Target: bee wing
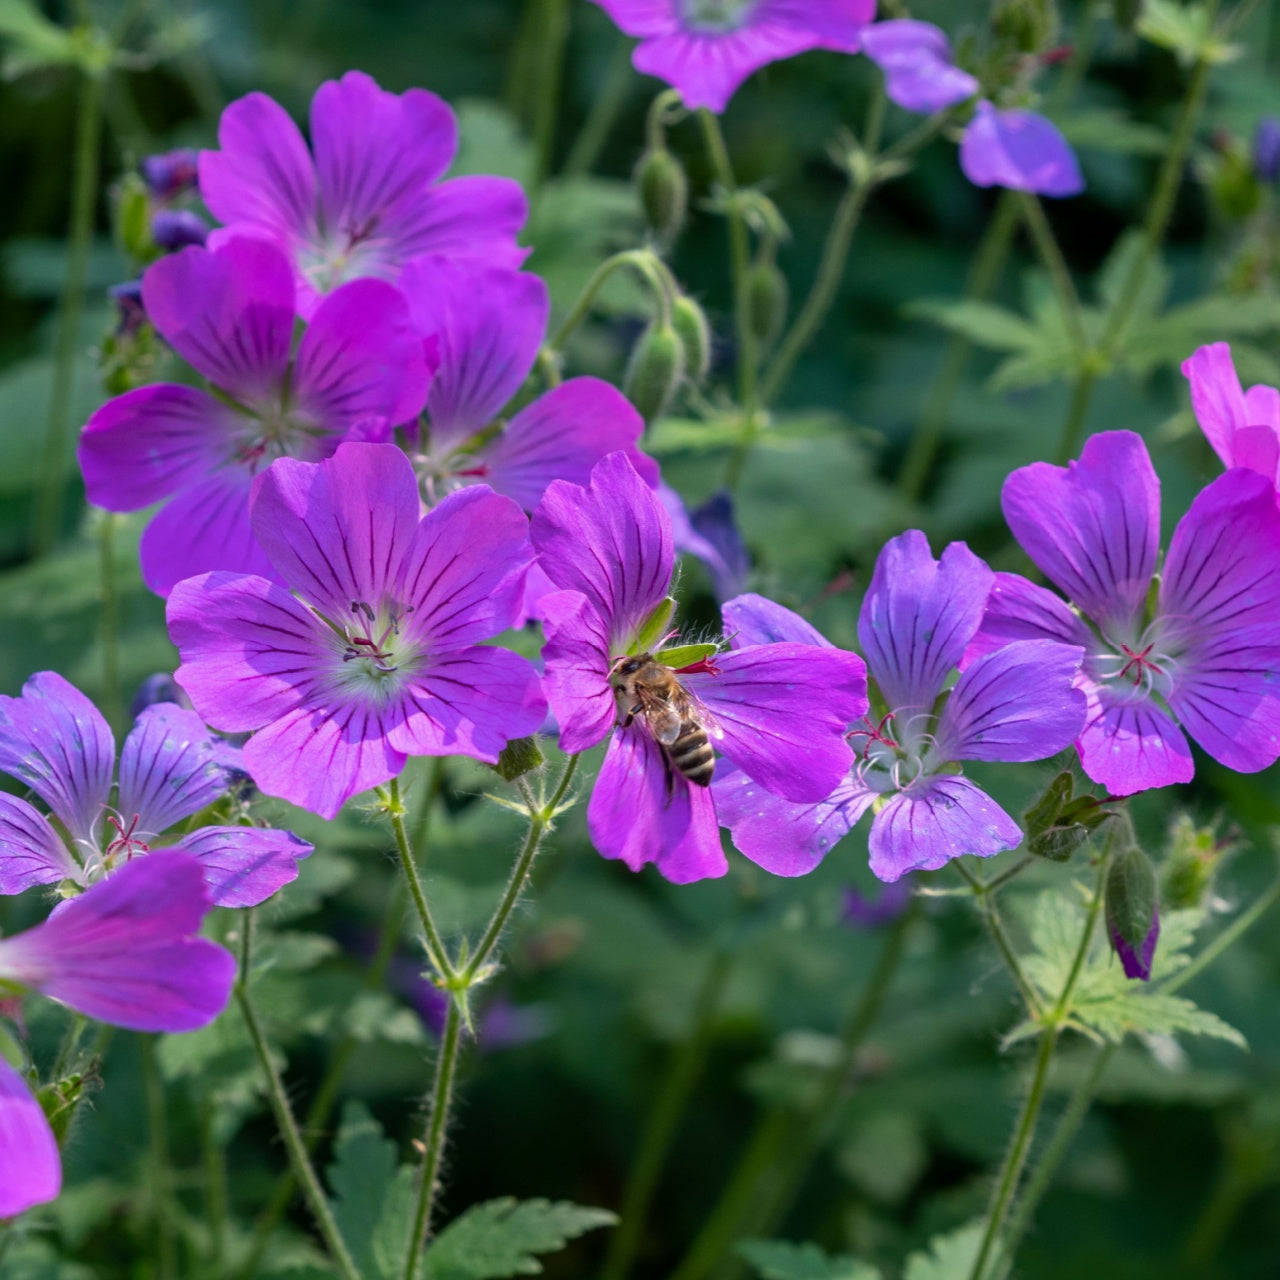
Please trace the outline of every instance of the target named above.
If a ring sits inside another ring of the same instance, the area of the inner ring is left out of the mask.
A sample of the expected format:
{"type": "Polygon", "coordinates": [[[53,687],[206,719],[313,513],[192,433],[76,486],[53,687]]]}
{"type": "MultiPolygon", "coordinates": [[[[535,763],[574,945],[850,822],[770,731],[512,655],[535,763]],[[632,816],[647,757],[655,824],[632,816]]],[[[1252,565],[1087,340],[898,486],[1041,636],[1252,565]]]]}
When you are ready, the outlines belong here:
{"type": "Polygon", "coordinates": [[[723,739],[724,732],[713,713],[695,694],[681,686],[681,718],[693,718],[697,720],[710,739],[723,739]]]}
{"type": "Polygon", "coordinates": [[[677,698],[667,701],[645,689],[638,691],[637,699],[641,705],[645,720],[657,742],[665,747],[673,744],[679,736],[684,718],[684,714],[677,698]]]}

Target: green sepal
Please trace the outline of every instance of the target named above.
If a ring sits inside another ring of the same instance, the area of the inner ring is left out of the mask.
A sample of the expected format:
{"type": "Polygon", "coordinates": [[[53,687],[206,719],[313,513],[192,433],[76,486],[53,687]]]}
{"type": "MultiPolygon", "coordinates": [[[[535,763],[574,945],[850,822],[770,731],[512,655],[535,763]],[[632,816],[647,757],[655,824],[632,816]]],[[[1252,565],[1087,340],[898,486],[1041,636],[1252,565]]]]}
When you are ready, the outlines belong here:
{"type": "Polygon", "coordinates": [[[654,608],[641,624],[636,634],[634,653],[652,653],[668,631],[670,622],[674,614],[676,602],[673,596],[667,596],[654,608]]]}
{"type": "Polygon", "coordinates": [[[0,1021],[0,1061],[6,1062],[16,1070],[21,1071],[25,1065],[26,1056],[17,1038],[4,1023],[0,1021]]]}
{"type": "Polygon", "coordinates": [[[1131,843],[1112,856],[1106,879],[1104,905],[1107,930],[1112,939],[1121,939],[1137,954],[1141,954],[1144,944],[1157,920],[1158,896],[1156,873],[1152,862],[1136,844],[1131,843]]]}
{"type": "Polygon", "coordinates": [[[1114,815],[1091,795],[1073,796],[1074,780],[1071,772],[1063,771],[1052,780],[1042,795],[1024,813],[1027,852],[1057,862],[1067,862],[1076,849],[1101,825],[1114,815]]]}
{"type": "Polygon", "coordinates": [[[151,203],[144,183],[137,174],[129,174],[120,180],[116,189],[116,230],[120,249],[132,260],[139,263],[150,263],[157,255],[157,249],[151,234],[151,203]]]}
{"type": "Polygon", "coordinates": [[[512,782],[526,774],[541,767],[546,761],[536,735],[508,741],[501,752],[495,765],[491,766],[505,781],[512,782]]]}
{"type": "Polygon", "coordinates": [[[1212,827],[1197,827],[1191,817],[1184,813],[1176,818],[1170,834],[1168,855],[1162,869],[1161,899],[1170,910],[1190,909],[1200,907],[1210,892],[1217,872],[1223,860],[1236,846],[1236,839],[1220,839],[1212,827]]]}
{"type": "Polygon", "coordinates": [[[718,653],[718,646],[714,644],[694,644],[690,645],[678,646],[663,650],[654,655],[657,660],[670,668],[679,670],[705,660],[718,653]]]}
{"type": "Polygon", "coordinates": [[[84,1092],[86,1077],[80,1073],[73,1073],[61,1079],[42,1086],[36,1092],[37,1099],[48,1120],[59,1146],[63,1145],[76,1107],[84,1092]]]}

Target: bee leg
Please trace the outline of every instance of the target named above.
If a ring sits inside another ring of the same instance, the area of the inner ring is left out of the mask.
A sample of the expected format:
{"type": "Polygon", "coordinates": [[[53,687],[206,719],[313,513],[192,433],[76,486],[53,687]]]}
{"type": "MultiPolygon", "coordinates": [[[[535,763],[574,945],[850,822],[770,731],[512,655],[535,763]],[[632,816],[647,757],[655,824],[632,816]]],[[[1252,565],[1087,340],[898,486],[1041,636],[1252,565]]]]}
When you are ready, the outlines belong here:
{"type": "Polygon", "coordinates": [[[665,807],[669,807],[673,798],[675,782],[675,772],[665,750],[661,752],[663,760],[665,773],[665,784],[666,796],[665,807]]]}
{"type": "Polygon", "coordinates": [[[633,722],[636,715],[644,708],[638,703],[628,709],[624,717],[616,723],[618,728],[625,729],[629,728],[633,722]]]}

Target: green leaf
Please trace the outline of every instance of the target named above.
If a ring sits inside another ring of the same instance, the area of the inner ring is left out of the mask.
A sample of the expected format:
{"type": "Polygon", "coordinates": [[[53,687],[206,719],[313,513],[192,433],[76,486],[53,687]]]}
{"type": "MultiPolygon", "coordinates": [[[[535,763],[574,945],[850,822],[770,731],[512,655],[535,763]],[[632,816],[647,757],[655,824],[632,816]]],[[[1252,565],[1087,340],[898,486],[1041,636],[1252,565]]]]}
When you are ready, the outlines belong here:
{"type": "Polygon", "coordinates": [[[903,1280],[968,1280],[979,1251],[984,1232],[984,1223],[977,1222],[930,1240],[929,1253],[915,1252],[908,1257],[903,1280]]]}
{"type": "Polygon", "coordinates": [[[540,1274],[543,1268],[533,1255],[560,1250],[567,1241],[595,1228],[615,1224],[617,1215],[607,1210],[539,1199],[520,1201],[508,1197],[477,1204],[447,1226],[427,1249],[424,1260],[424,1280],[494,1280],[519,1275],[540,1274]]]}
{"type": "Polygon", "coordinates": [[[813,1243],[799,1244],[783,1241],[746,1240],[737,1244],[737,1252],[766,1280],[881,1280],[881,1271],[848,1255],[830,1256],[813,1243]]]}
{"type": "Polygon", "coordinates": [[[70,33],[49,20],[26,0],[0,0],[0,40],[4,40],[4,67],[7,76],[44,67],[74,64],[79,61],[78,45],[70,33]]]}
{"type": "Polygon", "coordinates": [[[1063,134],[1073,146],[1134,155],[1162,155],[1169,145],[1168,137],[1161,129],[1133,120],[1119,110],[1102,107],[1082,110],[1057,120],[1063,134]]]}
{"type": "Polygon", "coordinates": [[[384,1274],[375,1253],[374,1238],[382,1220],[389,1190],[396,1176],[396,1148],[362,1103],[350,1101],[345,1104],[334,1150],[334,1159],[327,1171],[327,1180],[335,1197],[334,1216],[342,1236],[362,1276],[374,1280],[384,1274]]]}
{"type": "Polygon", "coordinates": [[[1213,35],[1213,19],[1209,7],[1203,3],[1184,5],[1172,0],[1146,0],[1143,11],[1136,24],[1137,33],[1152,43],[1173,51],[1181,62],[1188,65],[1201,60],[1211,63],[1232,61],[1240,55],[1240,48],[1217,41],[1213,35]]]}
{"type": "Polygon", "coordinates": [[[859,1119],[852,1127],[850,1135],[836,1152],[836,1162],[841,1171],[869,1195],[885,1203],[898,1203],[912,1190],[928,1163],[929,1153],[918,1116],[906,1111],[884,1110],[859,1119]]]}
{"type": "Polygon", "coordinates": [[[1025,318],[1003,307],[970,299],[957,300],[921,300],[910,305],[906,311],[909,316],[930,321],[964,337],[984,348],[1009,351],[1032,351],[1041,344],[1041,335],[1025,318]]]}

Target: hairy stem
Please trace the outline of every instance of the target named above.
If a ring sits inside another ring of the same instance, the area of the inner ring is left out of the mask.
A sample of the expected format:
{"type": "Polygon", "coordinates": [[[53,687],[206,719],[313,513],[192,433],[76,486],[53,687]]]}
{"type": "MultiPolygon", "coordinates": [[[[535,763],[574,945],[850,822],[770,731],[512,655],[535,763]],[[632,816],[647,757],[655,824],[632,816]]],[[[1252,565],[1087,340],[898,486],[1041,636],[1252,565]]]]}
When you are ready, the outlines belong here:
{"type": "Polygon", "coordinates": [[[169,1151],[164,1091],[156,1057],[155,1036],[140,1033],[138,1039],[146,1104],[148,1141],[148,1170],[150,1177],[149,1209],[154,1235],[156,1280],[172,1280],[177,1273],[176,1244],[173,1231],[173,1208],[169,1195],[173,1180],[169,1151]]]}
{"type": "Polygon", "coordinates": [[[1034,1018],[1041,1014],[1041,1005],[1034,988],[1026,976],[1005,930],[1002,918],[993,895],[993,886],[985,883],[965,865],[962,860],[956,859],[951,864],[970,886],[983,921],[984,926],[1001,956],[1015,983],[1029,1015],[1034,1018]]]}
{"type": "Polygon", "coordinates": [[[401,868],[423,931],[423,939],[430,961],[442,978],[451,979],[454,975],[454,969],[428,904],[416,863],[415,850],[411,847],[404,819],[406,811],[401,799],[398,777],[381,793],[393,828],[401,868]]]}

